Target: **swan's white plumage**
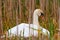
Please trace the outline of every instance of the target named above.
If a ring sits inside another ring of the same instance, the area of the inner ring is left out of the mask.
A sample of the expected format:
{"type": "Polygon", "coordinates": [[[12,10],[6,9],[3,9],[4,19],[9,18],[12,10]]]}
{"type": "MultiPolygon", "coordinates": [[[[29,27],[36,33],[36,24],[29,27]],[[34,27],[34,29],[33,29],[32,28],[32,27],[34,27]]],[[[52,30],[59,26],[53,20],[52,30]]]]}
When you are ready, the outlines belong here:
{"type": "MultiPolygon", "coordinates": [[[[21,24],[19,24],[19,25],[12,28],[8,30],[9,31],[7,32],[12,34],[9,36],[17,35],[17,27],[18,29],[18,35],[19,37],[21,31],[21,36],[23,36],[23,28],[24,30],[24,37],[29,37],[29,32],[31,36],[32,34],[33,36],[33,30],[32,32],[33,29],[31,28],[38,29],[38,27],[36,25],[30,24],[30,33],[29,30],[29,24],[23,23],[21,24]],[[34,27],[33,28],[33,26],[34,26],[34,27]]],[[[36,36],[38,34],[36,29],[35,31],[34,29],[34,36],[36,36]]]]}
{"type": "MultiPolygon", "coordinates": [[[[12,33],[8,35],[10,36],[9,37],[17,35],[17,27],[18,29],[18,35],[19,37],[21,31],[21,36],[23,36],[23,28],[24,30],[24,37],[29,37],[29,32],[31,37],[33,34],[33,32],[34,32],[34,37],[35,36],[38,36],[38,31],[37,31],[39,27],[37,25],[31,24],[30,25],[30,33],[29,30],[29,24],[23,23],[22,23],[20,24],[19,25],[12,28],[8,30],[8,33],[12,33]],[[33,31],[33,29],[36,29],[34,31],[33,31]]],[[[49,31],[41,27],[41,32],[45,35],[49,35],[49,31]]]]}
{"type": "Polygon", "coordinates": [[[10,37],[15,35],[20,36],[19,35],[23,36],[23,28],[24,30],[24,37],[28,37],[33,35],[33,33],[34,31],[34,36],[38,36],[38,31],[36,30],[40,29],[42,33],[43,34],[49,36],[50,36],[50,35],[49,31],[44,28],[41,27],[38,22],[38,16],[41,16],[41,13],[43,13],[43,11],[39,9],[36,9],[33,14],[33,24],[29,24],[31,25],[24,23],[22,23],[16,26],[15,26],[7,31],[6,35],[7,33],[7,37],[9,32],[9,37],[10,37]],[[30,33],[29,30],[29,25],[30,27],[30,33]],[[17,30],[18,30],[18,35],[17,34],[17,30]],[[37,29],[35,30],[33,31],[33,29],[37,29]],[[21,35],[20,33],[21,31],[21,35]],[[18,29],[17,29],[17,28],[18,28],[18,29]]]}

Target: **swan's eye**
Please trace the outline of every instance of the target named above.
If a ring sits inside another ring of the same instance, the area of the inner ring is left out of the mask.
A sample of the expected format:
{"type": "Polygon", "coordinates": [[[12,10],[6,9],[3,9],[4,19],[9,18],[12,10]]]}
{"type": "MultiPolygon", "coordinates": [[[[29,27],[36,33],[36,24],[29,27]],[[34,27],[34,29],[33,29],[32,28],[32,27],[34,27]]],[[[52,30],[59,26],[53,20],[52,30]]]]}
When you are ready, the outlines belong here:
{"type": "Polygon", "coordinates": [[[42,14],[41,12],[41,16],[44,16],[43,12],[42,14]]]}

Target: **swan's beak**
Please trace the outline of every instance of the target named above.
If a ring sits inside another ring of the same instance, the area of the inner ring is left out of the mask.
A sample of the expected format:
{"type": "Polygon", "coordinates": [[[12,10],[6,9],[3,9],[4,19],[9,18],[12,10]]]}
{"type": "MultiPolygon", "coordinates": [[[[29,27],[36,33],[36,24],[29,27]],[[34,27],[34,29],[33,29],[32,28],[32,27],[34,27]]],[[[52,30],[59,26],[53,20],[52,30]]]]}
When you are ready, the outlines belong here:
{"type": "Polygon", "coordinates": [[[44,22],[45,19],[44,15],[45,14],[41,13],[41,18],[44,22]]]}
{"type": "Polygon", "coordinates": [[[45,20],[44,16],[41,16],[42,20],[44,21],[45,20]]]}

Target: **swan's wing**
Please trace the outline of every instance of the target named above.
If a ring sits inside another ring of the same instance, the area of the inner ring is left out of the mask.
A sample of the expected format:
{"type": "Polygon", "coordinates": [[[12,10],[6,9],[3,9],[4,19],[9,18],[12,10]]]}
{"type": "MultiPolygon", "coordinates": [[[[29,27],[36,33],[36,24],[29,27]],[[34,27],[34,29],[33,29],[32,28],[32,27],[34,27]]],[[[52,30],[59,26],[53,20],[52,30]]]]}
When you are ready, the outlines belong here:
{"type": "MultiPolygon", "coordinates": [[[[33,31],[34,32],[34,36],[37,36],[38,35],[38,31],[37,31],[39,27],[37,25],[31,24],[30,25],[25,23],[22,23],[18,25],[13,27],[14,28],[9,29],[8,32],[10,36],[15,35],[16,35],[19,36],[19,35],[23,36],[23,31],[24,33],[24,37],[29,37],[29,35],[33,35],[33,31]],[[30,27],[30,33],[29,30],[29,25],[30,27]],[[18,35],[17,35],[17,31],[18,31],[18,35]],[[17,28],[18,28],[18,29],[17,30],[17,28]],[[36,30],[35,31],[35,29],[36,29],[36,30]]],[[[43,30],[41,32],[45,35],[49,34],[49,31],[44,28],[41,27],[39,28],[43,30]]]]}
{"type": "Polygon", "coordinates": [[[41,27],[42,31],[42,34],[50,36],[50,32],[46,29],[41,27]]]}
{"type": "Polygon", "coordinates": [[[18,30],[18,34],[19,36],[21,31],[21,36],[23,36],[23,28],[24,30],[24,36],[27,37],[30,35],[28,34],[33,35],[33,31],[35,36],[36,35],[38,34],[36,30],[32,31],[34,30],[31,28],[37,29],[39,28],[35,25],[31,24],[30,25],[25,23],[22,23],[18,25],[13,27],[14,28],[9,29],[8,31],[9,35],[17,35],[17,30],[18,30]],[[31,27],[30,29],[30,33],[29,30],[29,25],[31,27]],[[17,29],[17,28],[18,28],[19,29],[17,29]]]}

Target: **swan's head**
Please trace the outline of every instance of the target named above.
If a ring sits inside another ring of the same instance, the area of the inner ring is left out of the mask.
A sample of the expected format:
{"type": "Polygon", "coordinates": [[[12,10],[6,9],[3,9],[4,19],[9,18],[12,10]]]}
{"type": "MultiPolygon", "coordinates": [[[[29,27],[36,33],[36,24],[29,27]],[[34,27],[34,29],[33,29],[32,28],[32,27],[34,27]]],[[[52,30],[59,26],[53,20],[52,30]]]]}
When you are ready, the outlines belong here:
{"type": "Polygon", "coordinates": [[[41,9],[37,9],[34,11],[34,15],[35,14],[38,16],[44,16],[44,14],[42,10],[41,9]]]}
{"type": "Polygon", "coordinates": [[[36,9],[34,12],[35,15],[40,16],[41,19],[44,20],[45,20],[44,17],[44,12],[40,9],[36,9]]]}

